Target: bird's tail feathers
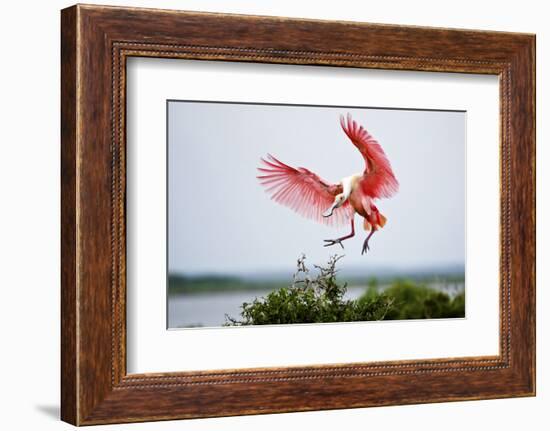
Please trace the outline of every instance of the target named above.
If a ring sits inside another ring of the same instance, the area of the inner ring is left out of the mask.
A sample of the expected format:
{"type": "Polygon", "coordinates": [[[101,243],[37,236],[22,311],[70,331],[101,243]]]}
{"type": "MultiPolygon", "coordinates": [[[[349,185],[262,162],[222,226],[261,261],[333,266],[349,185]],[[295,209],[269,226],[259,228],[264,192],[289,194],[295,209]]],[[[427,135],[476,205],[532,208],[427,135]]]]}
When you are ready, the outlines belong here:
{"type": "Polygon", "coordinates": [[[387,219],[384,215],[377,211],[377,212],[373,213],[374,220],[369,220],[366,218],[364,218],[363,226],[364,230],[368,232],[372,230],[374,225],[374,230],[377,230],[382,228],[386,225],[387,221],[387,219]]]}

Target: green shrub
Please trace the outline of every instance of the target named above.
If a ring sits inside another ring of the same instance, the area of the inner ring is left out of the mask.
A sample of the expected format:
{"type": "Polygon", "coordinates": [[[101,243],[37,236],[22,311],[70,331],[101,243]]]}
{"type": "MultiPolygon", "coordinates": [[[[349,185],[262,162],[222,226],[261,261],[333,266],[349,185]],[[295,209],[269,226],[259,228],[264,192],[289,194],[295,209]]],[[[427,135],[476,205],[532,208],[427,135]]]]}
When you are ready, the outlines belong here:
{"type": "Polygon", "coordinates": [[[294,275],[292,284],[269,293],[265,298],[257,298],[251,303],[244,303],[241,308],[241,321],[226,315],[226,325],[253,325],[276,324],[344,322],[357,321],[382,320],[393,306],[393,299],[384,294],[380,294],[373,297],[362,297],[356,300],[349,300],[343,299],[347,289],[347,284],[339,284],[336,279],[336,265],[341,256],[332,256],[326,266],[315,266],[318,274],[312,278],[308,269],[305,265],[305,255],[297,260],[297,270],[294,275]]]}
{"type": "Polygon", "coordinates": [[[337,273],[336,264],[344,256],[332,256],[326,266],[315,266],[317,273],[313,278],[305,265],[305,255],[297,260],[297,269],[290,286],[277,289],[271,292],[265,297],[256,298],[250,303],[243,303],[240,320],[226,315],[226,326],[278,324],[348,322],[359,321],[419,319],[434,318],[450,318],[465,317],[465,297],[463,292],[451,298],[448,294],[409,280],[397,280],[385,289],[379,288],[377,279],[372,277],[368,280],[366,293],[354,300],[343,299],[348,288],[346,283],[340,284],[336,278],[337,273]]]}
{"type": "MultiPolygon", "coordinates": [[[[398,280],[383,292],[395,301],[394,306],[385,316],[386,320],[418,319],[435,318],[451,318],[464,317],[465,313],[465,296],[463,292],[452,298],[446,293],[438,291],[421,284],[417,284],[408,280],[398,280]]],[[[377,295],[370,288],[366,295],[367,296],[377,295]]]]}

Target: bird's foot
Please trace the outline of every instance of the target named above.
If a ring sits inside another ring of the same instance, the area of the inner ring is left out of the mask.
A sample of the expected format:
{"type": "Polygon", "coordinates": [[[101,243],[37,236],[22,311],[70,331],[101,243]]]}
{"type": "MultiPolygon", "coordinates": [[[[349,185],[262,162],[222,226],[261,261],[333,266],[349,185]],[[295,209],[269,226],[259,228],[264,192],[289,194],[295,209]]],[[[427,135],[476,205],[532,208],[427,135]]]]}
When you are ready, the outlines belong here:
{"type": "Polygon", "coordinates": [[[369,243],[369,238],[366,238],[363,244],[361,255],[362,253],[362,255],[366,253],[370,250],[369,243]]]}
{"type": "Polygon", "coordinates": [[[344,246],[342,242],[343,240],[340,238],[336,239],[325,239],[326,244],[324,244],[324,247],[332,246],[338,244],[344,249],[344,246]]]}

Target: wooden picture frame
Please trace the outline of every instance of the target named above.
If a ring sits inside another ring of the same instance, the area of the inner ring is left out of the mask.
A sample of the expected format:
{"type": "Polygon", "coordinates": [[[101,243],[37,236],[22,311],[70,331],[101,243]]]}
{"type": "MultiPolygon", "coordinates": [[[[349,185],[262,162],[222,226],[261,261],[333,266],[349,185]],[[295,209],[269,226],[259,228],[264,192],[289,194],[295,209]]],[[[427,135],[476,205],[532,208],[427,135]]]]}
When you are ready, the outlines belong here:
{"type": "Polygon", "coordinates": [[[64,421],[78,425],[346,408],[535,395],[535,35],[523,34],[385,25],[79,5],[62,10],[61,43],[62,235],[61,416],[64,421]],[[401,70],[454,72],[498,75],[500,79],[501,158],[500,273],[500,354],[496,356],[276,368],[145,374],[126,374],[125,193],[125,64],[130,56],[312,65],[401,70]]]}

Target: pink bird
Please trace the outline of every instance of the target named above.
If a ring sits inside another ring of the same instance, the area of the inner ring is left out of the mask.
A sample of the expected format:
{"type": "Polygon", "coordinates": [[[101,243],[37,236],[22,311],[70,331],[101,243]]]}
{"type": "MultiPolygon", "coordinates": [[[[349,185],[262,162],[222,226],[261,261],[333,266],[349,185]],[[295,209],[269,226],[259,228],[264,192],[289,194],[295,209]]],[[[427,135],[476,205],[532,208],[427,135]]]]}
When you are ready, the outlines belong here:
{"type": "Polygon", "coordinates": [[[269,154],[266,159],[260,158],[264,166],[257,168],[261,174],[257,177],[273,200],[288,207],[303,216],[333,226],[338,226],[351,223],[351,233],[339,238],[325,240],[325,247],[337,244],[344,248],[342,241],[354,237],[355,233],[354,217],[356,213],[363,217],[363,228],[369,233],[363,244],[362,255],[369,250],[369,240],[375,232],[383,227],[388,220],[380,212],[374,202],[378,198],[388,198],[397,193],[399,186],[388,159],[379,143],[348,114],[347,121],[341,115],[340,122],[342,129],[364,158],[365,166],[363,173],[347,176],[335,184],[328,183],[314,173],[303,167],[293,168],[269,154]]]}

